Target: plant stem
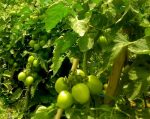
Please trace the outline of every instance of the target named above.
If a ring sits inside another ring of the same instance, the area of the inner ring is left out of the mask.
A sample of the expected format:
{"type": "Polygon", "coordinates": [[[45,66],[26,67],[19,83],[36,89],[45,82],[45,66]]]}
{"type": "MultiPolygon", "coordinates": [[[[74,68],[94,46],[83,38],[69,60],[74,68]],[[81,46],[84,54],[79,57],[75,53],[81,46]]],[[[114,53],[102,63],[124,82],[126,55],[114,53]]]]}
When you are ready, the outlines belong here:
{"type": "Polygon", "coordinates": [[[83,66],[83,71],[84,71],[86,75],[87,73],[87,52],[84,52],[83,55],[83,64],[82,68],[83,66]]]}
{"type": "Polygon", "coordinates": [[[74,72],[76,70],[79,63],[79,59],[75,58],[73,60],[72,68],[71,66],[71,71],[74,72]]]}
{"type": "Polygon", "coordinates": [[[28,110],[28,106],[30,97],[30,88],[32,87],[28,86],[26,91],[25,98],[26,98],[25,103],[24,110],[22,111],[26,112],[28,110]]]}
{"type": "MultiPolygon", "coordinates": [[[[74,57],[71,69],[72,73],[73,72],[76,70],[79,63],[79,59],[75,58],[74,57]]],[[[54,119],[60,119],[63,112],[63,109],[59,108],[57,111],[56,115],[55,115],[54,119]]]]}
{"type": "Polygon", "coordinates": [[[105,105],[106,104],[108,104],[112,103],[112,98],[117,94],[117,90],[119,85],[121,73],[122,71],[123,66],[124,68],[124,64],[126,59],[127,51],[127,47],[123,47],[122,49],[114,61],[114,62],[111,74],[109,78],[108,85],[108,87],[106,91],[106,96],[104,100],[105,105]]]}
{"type": "Polygon", "coordinates": [[[59,108],[57,111],[57,112],[54,119],[60,119],[63,112],[63,111],[64,110],[59,108]]]}

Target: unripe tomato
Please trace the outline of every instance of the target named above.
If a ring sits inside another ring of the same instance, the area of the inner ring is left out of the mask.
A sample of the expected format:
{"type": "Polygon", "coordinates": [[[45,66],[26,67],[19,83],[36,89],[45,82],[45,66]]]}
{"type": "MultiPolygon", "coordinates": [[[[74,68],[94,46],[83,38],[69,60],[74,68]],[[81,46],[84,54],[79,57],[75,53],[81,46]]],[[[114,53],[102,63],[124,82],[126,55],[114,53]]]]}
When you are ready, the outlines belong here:
{"type": "Polygon", "coordinates": [[[32,76],[28,76],[25,81],[25,85],[28,86],[29,86],[33,83],[34,79],[32,76]]]}
{"type": "Polygon", "coordinates": [[[34,40],[30,40],[29,45],[29,46],[33,48],[35,43],[35,41],[34,40]]]}
{"type": "Polygon", "coordinates": [[[14,61],[13,67],[17,67],[19,65],[15,62],[14,61]]]}
{"type": "Polygon", "coordinates": [[[71,106],[73,103],[73,99],[71,94],[69,94],[71,93],[65,90],[63,91],[61,91],[58,96],[57,99],[57,106],[63,109],[65,109],[71,107],[71,106]]]}
{"type": "Polygon", "coordinates": [[[59,93],[64,90],[68,90],[68,87],[66,83],[65,82],[63,77],[59,77],[61,78],[58,78],[55,84],[55,90],[59,93]]]}
{"type": "Polygon", "coordinates": [[[74,85],[72,88],[72,95],[73,97],[78,103],[83,104],[89,101],[90,97],[90,93],[89,89],[86,84],[82,83],[81,83],[74,85]]]}
{"type": "Polygon", "coordinates": [[[94,95],[98,95],[98,94],[102,93],[103,84],[101,82],[97,77],[93,75],[89,75],[88,78],[87,86],[89,87],[90,93],[94,95]]]}
{"type": "Polygon", "coordinates": [[[106,82],[103,86],[104,90],[106,90],[108,86],[108,84],[106,82]]]}
{"type": "Polygon", "coordinates": [[[29,63],[33,63],[34,59],[35,59],[34,56],[29,56],[28,61],[29,63]]]}
{"type": "Polygon", "coordinates": [[[98,40],[98,44],[102,47],[106,46],[108,42],[107,41],[106,37],[104,36],[100,36],[98,40]]]}
{"type": "Polygon", "coordinates": [[[40,45],[37,43],[38,44],[34,44],[34,50],[36,50],[36,51],[40,49],[40,45]]]}
{"type": "Polygon", "coordinates": [[[39,43],[42,48],[46,43],[46,41],[45,40],[41,40],[39,43]]]}
{"type": "Polygon", "coordinates": [[[39,66],[39,62],[36,58],[33,62],[33,67],[38,68],[39,66]]]}
{"type": "Polygon", "coordinates": [[[80,69],[77,69],[76,71],[76,75],[80,75],[80,76],[84,77],[85,75],[84,71],[80,69]]]}
{"type": "Polygon", "coordinates": [[[20,81],[24,81],[26,78],[26,73],[24,72],[20,72],[18,75],[18,80],[20,81]]]}

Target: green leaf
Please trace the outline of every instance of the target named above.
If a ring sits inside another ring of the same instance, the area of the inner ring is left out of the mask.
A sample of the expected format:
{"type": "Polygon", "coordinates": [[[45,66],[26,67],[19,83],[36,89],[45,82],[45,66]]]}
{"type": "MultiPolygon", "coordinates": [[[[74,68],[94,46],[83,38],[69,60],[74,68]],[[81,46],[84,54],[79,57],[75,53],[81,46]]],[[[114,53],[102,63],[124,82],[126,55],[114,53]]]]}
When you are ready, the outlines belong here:
{"type": "Polygon", "coordinates": [[[146,28],[145,31],[145,36],[150,36],[150,27],[148,28],[146,28]]]}
{"type": "Polygon", "coordinates": [[[41,77],[38,77],[38,79],[36,79],[31,87],[30,93],[32,98],[33,98],[37,89],[38,85],[41,81],[41,77]]]}
{"type": "Polygon", "coordinates": [[[66,7],[63,3],[64,2],[59,2],[54,4],[49,8],[47,9],[46,14],[44,21],[45,23],[45,27],[47,31],[48,32],[58,24],[69,12],[69,8],[66,7]]]}
{"type": "Polygon", "coordinates": [[[80,20],[76,17],[75,18],[71,17],[70,20],[72,29],[81,36],[84,36],[85,32],[87,31],[89,26],[88,27],[88,23],[90,19],[91,15],[90,15],[84,19],[80,20]]]}
{"type": "Polygon", "coordinates": [[[133,87],[134,89],[133,93],[131,93],[131,95],[129,99],[132,100],[136,98],[140,93],[142,89],[142,82],[140,81],[141,82],[136,82],[133,87]]]}
{"type": "Polygon", "coordinates": [[[42,68],[47,72],[48,72],[47,62],[43,60],[41,60],[40,63],[42,68]]]}
{"type": "Polygon", "coordinates": [[[49,119],[48,112],[48,111],[47,107],[43,106],[42,106],[38,107],[38,108],[35,113],[33,117],[30,119],[41,119],[41,118],[45,119],[49,119]]]}
{"type": "Polygon", "coordinates": [[[42,105],[38,107],[35,113],[34,114],[31,119],[43,119],[41,118],[46,119],[52,119],[56,113],[55,110],[56,112],[56,108],[54,104],[52,104],[48,107],[46,107],[42,105]]]}
{"type": "Polygon", "coordinates": [[[97,4],[103,0],[91,0],[92,2],[97,4]]]}
{"type": "MultiPolygon", "coordinates": [[[[139,64],[135,64],[135,68],[134,66],[128,73],[130,81],[128,81],[128,85],[127,83],[126,88],[124,88],[125,91],[127,96],[130,97],[131,101],[132,100],[140,96],[147,91],[150,83],[150,76],[149,71],[146,71],[148,70],[144,67],[142,67],[136,66],[139,64]]],[[[141,60],[140,63],[142,63],[141,60]]]]}
{"type": "Polygon", "coordinates": [[[146,37],[141,39],[140,39],[134,42],[130,45],[129,44],[129,48],[127,49],[131,50],[129,51],[134,53],[137,54],[150,54],[150,37],[146,37]]]}
{"type": "Polygon", "coordinates": [[[122,34],[117,34],[117,35],[114,41],[116,42],[115,46],[113,47],[111,55],[109,61],[108,65],[111,64],[118,55],[122,49],[123,48],[129,45],[130,44],[132,43],[127,40],[127,36],[123,36],[122,34]]]}
{"type": "Polygon", "coordinates": [[[73,44],[75,44],[77,39],[77,35],[73,33],[66,33],[65,35],[60,37],[60,38],[55,41],[54,45],[55,45],[53,53],[53,57],[52,61],[53,63],[51,67],[53,71],[53,76],[55,75],[61,66],[64,59],[65,58],[64,53],[65,53],[67,52],[69,48],[73,46],[73,44]]]}
{"type": "Polygon", "coordinates": [[[19,88],[14,92],[13,93],[11,97],[11,101],[15,101],[19,99],[21,96],[23,92],[24,91],[20,88],[19,88]]]}
{"type": "Polygon", "coordinates": [[[150,27],[150,23],[148,19],[143,19],[143,20],[140,24],[140,26],[145,27],[150,27]]]}
{"type": "Polygon", "coordinates": [[[91,49],[92,48],[93,48],[94,43],[94,39],[86,35],[82,37],[81,37],[78,42],[79,47],[81,52],[85,52],[91,49]]]}

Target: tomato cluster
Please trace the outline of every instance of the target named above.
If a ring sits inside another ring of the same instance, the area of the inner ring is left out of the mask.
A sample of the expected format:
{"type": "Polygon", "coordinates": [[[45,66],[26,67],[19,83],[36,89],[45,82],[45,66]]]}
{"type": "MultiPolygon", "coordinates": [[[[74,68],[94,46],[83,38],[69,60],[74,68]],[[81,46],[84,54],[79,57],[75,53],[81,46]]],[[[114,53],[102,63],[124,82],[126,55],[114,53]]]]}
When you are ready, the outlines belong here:
{"type": "Polygon", "coordinates": [[[35,71],[33,70],[32,69],[32,68],[36,70],[39,68],[39,60],[33,56],[32,55],[28,57],[28,61],[25,69],[18,74],[18,80],[24,82],[24,83],[26,86],[30,86],[34,81],[34,80],[37,76],[37,73],[32,71],[35,71]]]}
{"type": "Polygon", "coordinates": [[[24,82],[26,86],[30,86],[33,82],[34,80],[33,76],[27,75],[28,74],[24,71],[20,72],[18,75],[18,79],[19,81],[23,81],[24,82]]]}
{"type": "Polygon", "coordinates": [[[82,70],[78,69],[77,69],[74,74],[71,74],[68,78],[64,77],[61,77],[56,80],[55,85],[55,89],[58,94],[57,101],[57,106],[63,109],[69,108],[70,107],[74,104],[78,103],[81,104],[85,104],[90,101],[91,96],[94,95],[99,95],[103,93],[103,85],[102,83],[96,76],[92,75],[86,76],[84,72],[82,70]]]}

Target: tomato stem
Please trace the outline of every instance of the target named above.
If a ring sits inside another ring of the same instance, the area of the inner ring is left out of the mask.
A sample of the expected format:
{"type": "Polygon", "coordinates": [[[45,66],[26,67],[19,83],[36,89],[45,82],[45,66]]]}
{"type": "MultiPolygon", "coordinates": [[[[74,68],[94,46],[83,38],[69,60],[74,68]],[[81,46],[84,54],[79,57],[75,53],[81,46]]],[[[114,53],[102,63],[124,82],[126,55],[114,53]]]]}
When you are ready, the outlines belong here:
{"type": "Polygon", "coordinates": [[[83,55],[83,63],[82,67],[85,74],[87,74],[87,52],[84,52],[83,55]]]}
{"type": "Polygon", "coordinates": [[[26,112],[28,110],[28,106],[30,97],[30,86],[28,86],[26,92],[25,97],[26,97],[24,109],[23,111],[26,112]]]}
{"type": "Polygon", "coordinates": [[[79,59],[78,58],[74,58],[73,61],[72,68],[71,66],[71,71],[75,72],[74,71],[76,70],[79,63],[79,59]]]}
{"type": "Polygon", "coordinates": [[[57,112],[54,119],[60,119],[63,112],[63,111],[64,110],[59,108],[57,111],[57,112]]]}

